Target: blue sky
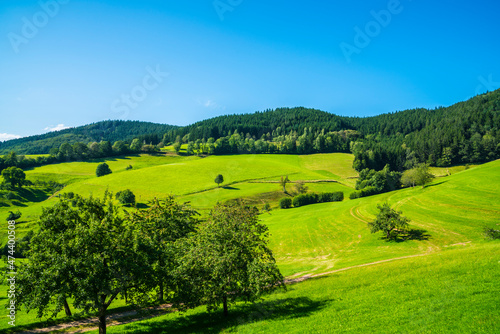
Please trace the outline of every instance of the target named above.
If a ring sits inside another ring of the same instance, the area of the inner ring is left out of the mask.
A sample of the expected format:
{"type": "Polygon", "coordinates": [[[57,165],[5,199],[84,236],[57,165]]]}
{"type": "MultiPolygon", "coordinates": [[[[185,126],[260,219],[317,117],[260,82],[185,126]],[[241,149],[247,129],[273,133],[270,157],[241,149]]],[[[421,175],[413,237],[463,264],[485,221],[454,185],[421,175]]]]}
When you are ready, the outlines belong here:
{"type": "Polygon", "coordinates": [[[46,132],[52,129],[77,126],[108,119],[125,119],[184,125],[222,114],[245,113],[280,107],[306,106],[341,115],[366,116],[418,107],[446,106],[500,86],[499,1],[441,1],[419,0],[351,1],[282,1],[240,0],[144,1],[13,0],[0,2],[0,140],[46,132]]]}

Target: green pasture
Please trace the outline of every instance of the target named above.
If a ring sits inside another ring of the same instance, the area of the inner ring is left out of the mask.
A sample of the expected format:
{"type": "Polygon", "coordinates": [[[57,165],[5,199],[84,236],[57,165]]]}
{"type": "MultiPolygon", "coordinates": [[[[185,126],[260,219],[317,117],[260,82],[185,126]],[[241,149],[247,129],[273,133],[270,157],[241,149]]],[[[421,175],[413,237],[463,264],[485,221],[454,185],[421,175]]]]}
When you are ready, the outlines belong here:
{"type": "Polygon", "coordinates": [[[223,317],[220,311],[208,314],[203,306],[184,313],[172,313],[146,320],[108,328],[108,333],[179,333],[278,333],[491,333],[500,332],[500,256],[498,243],[491,242],[473,247],[453,249],[447,252],[433,253],[423,256],[352,269],[314,278],[288,286],[288,292],[275,293],[254,304],[240,303],[232,307],[228,318],[223,317]]]}
{"type": "MultiPolygon", "coordinates": [[[[218,314],[207,314],[204,307],[191,310],[184,314],[174,313],[127,325],[107,328],[110,333],[218,333],[222,332],[265,333],[401,333],[492,333],[500,331],[500,242],[484,240],[482,227],[500,227],[500,160],[468,169],[463,166],[431,169],[437,177],[429,186],[410,188],[354,200],[347,199],[354,189],[357,174],[352,168],[353,156],[348,154],[319,154],[306,156],[288,155],[251,155],[191,157],[169,155],[121,157],[87,162],[71,162],[34,168],[26,172],[29,180],[54,181],[68,185],[60,192],[73,192],[86,196],[102,196],[106,190],[113,192],[131,188],[138,202],[144,204],[153,198],[174,194],[183,202],[189,202],[198,210],[207,210],[220,201],[241,198],[261,208],[268,202],[273,210],[261,214],[261,218],[271,231],[270,246],[284,275],[293,278],[309,275],[321,275],[315,278],[289,286],[289,293],[274,293],[255,305],[236,304],[228,320],[218,314]],[[411,219],[412,238],[403,242],[385,241],[381,233],[371,234],[366,224],[377,215],[377,205],[387,202],[411,219]],[[311,192],[343,191],[346,198],[343,202],[325,203],[283,210],[277,207],[278,200],[293,193],[293,183],[287,185],[288,195],[283,193],[278,181],[282,175],[288,175],[292,183],[303,179],[311,192]],[[95,177],[95,167],[105,160],[114,173],[100,178],[95,177]],[[224,182],[219,188],[213,181],[217,174],[224,175],[224,182]],[[133,170],[124,170],[132,164],[133,170]]],[[[8,211],[20,210],[23,215],[17,227],[18,237],[37,227],[36,220],[43,208],[57,202],[57,195],[35,187],[28,187],[19,194],[19,199],[0,207],[0,219],[5,222],[8,211]]],[[[38,322],[33,313],[27,314],[22,311],[18,314],[18,324],[23,326],[38,322]]],[[[5,285],[1,285],[0,308],[7,303],[5,285]]],[[[6,224],[2,222],[0,242],[6,243],[6,224]]],[[[124,306],[121,300],[111,306],[117,310],[124,306]]],[[[0,326],[0,332],[10,327],[5,320],[0,326]]]]}

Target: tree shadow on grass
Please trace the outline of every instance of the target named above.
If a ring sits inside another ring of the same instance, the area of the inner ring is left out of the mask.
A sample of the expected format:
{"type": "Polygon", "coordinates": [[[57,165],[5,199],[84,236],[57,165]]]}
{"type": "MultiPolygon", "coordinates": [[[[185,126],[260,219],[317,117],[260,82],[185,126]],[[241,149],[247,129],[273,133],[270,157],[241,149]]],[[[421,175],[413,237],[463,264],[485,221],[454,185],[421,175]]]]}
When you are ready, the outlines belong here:
{"type": "Polygon", "coordinates": [[[390,237],[385,236],[381,237],[381,239],[386,241],[387,242],[394,242],[398,243],[403,242],[409,240],[426,241],[430,239],[431,235],[426,232],[428,231],[421,229],[410,229],[412,230],[404,231],[394,231],[392,232],[390,237]]]}
{"type": "Polygon", "coordinates": [[[204,312],[191,315],[181,315],[172,319],[164,319],[160,321],[150,321],[135,323],[126,327],[129,330],[133,330],[134,333],[174,333],[178,334],[189,333],[219,333],[227,330],[232,327],[268,320],[279,320],[300,318],[305,317],[324,308],[329,301],[315,301],[306,297],[299,297],[272,301],[267,301],[250,304],[245,304],[239,305],[230,309],[228,317],[224,317],[221,310],[212,313],[204,312]]]}
{"type": "Polygon", "coordinates": [[[241,189],[230,186],[224,186],[221,188],[228,190],[239,190],[241,189]]]}
{"type": "Polygon", "coordinates": [[[430,239],[431,237],[431,235],[426,232],[428,231],[421,229],[413,229],[409,231],[408,230],[407,235],[405,240],[411,240],[426,241],[430,239]]]}

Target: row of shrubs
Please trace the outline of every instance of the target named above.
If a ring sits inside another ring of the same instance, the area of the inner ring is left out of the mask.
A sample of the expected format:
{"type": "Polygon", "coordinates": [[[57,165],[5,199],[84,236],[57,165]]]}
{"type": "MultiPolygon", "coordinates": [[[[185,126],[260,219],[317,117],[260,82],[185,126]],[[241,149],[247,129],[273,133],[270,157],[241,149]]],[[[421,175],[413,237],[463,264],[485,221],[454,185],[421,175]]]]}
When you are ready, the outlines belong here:
{"type": "Polygon", "coordinates": [[[344,197],[344,192],[327,192],[325,193],[317,193],[301,194],[296,196],[292,198],[288,197],[282,198],[279,203],[280,208],[285,209],[293,207],[298,207],[312,204],[330,202],[343,201],[344,197]]]}
{"type": "Polygon", "coordinates": [[[352,192],[349,197],[351,199],[356,199],[358,198],[370,196],[380,193],[379,189],[373,186],[369,186],[367,187],[357,191],[352,192]]]}

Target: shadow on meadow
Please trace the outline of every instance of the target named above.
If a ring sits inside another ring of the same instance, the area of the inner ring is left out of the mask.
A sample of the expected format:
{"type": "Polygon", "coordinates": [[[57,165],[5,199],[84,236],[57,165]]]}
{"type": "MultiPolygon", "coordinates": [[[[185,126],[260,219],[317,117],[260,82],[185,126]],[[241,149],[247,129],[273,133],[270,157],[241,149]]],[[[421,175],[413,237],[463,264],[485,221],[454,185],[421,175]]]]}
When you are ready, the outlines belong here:
{"type": "Polygon", "coordinates": [[[240,188],[236,188],[231,186],[224,186],[221,188],[228,190],[240,190],[240,188]]]}
{"type": "Polygon", "coordinates": [[[428,241],[431,237],[427,230],[419,229],[412,229],[405,232],[401,232],[395,231],[390,235],[392,236],[388,238],[385,236],[383,236],[379,239],[387,241],[388,242],[394,242],[398,243],[410,240],[423,241],[428,241]]]}
{"type": "Polygon", "coordinates": [[[205,312],[189,315],[181,315],[174,319],[166,319],[159,321],[154,320],[150,321],[135,323],[127,326],[128,331],[135,333],[174,333],[178,334],[187,333],[218,333],[226,331],[232,327],[268,320],[282,320],[306,317],[313,313],[321,310],[330,301],[315,301],[305,297],[298,297],[272,301],[267,301],[251,304],[245,304],[239,305],[231,309],[228,318],[223,317],[221,310],[210,313],[205,312]]]}

